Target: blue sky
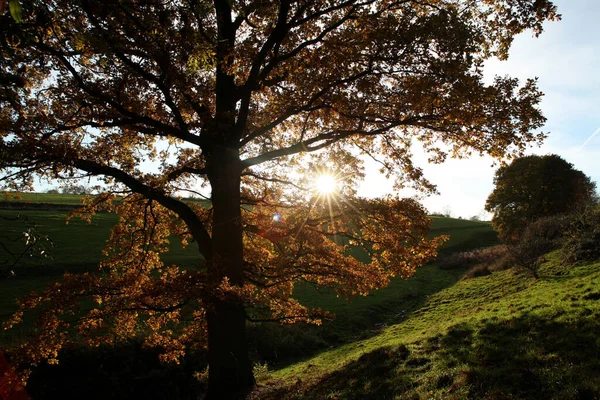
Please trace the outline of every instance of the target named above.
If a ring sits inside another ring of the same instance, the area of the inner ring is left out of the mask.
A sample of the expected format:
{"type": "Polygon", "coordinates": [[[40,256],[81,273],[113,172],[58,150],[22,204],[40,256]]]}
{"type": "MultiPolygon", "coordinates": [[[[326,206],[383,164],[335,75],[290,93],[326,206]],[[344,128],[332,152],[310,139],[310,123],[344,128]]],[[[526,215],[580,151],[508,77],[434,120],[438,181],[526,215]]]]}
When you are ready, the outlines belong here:
{"type": "MultiPolygon", "coordinates": [[[[509,75],[523,79],[537,76],[540,89],[545,93],[541,106],[547,121],[543,131],[549,134],[543,146],[529,149],[528,153],[541,155],[554,153],[559,155],[589,176],[600,185],[600,132],[583,145],[600,127],[600,33],[597,28],[600,17],[600,0],[555,0],[555,4],[562,15],[562,21],[545,24],[545,32],[537,39],[528,31],[516,38],[507,61],[490,60],[486,65],[486,75],[491,79],[495,75],[509,75]]],[[[422,199],[423,204],[432,212],[452,210],[452,216],[468,218],[482,213],[486,198],[493,189],[493,178],[495,169],[490,158],[473,158],[466,160],[451,160],[441,165],[428,165],[423,157],[417,154],[416,163],[424,169],[426,175],[438,188],[440,195],[422,199]]],[[[362,188],[372,194],[382,194],[392,186],[378,177],[374,167],[368,180],[371,185],[362,188]]]]}

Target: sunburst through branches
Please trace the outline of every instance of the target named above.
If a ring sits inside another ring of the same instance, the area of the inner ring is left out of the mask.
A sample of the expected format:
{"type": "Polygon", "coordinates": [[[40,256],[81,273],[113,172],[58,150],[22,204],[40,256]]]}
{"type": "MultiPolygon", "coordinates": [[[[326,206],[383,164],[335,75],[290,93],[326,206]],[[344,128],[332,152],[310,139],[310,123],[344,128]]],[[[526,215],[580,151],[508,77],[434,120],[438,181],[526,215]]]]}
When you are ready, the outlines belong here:
{"type": "Polygon", "coordinates": [[[338,186],[338,182],[335,176],[329,173],[322,173],[317,176],[314,182],[314,186],[315,190],[319,195],[324,196],[329,196],[336,192],[338,186]]]}

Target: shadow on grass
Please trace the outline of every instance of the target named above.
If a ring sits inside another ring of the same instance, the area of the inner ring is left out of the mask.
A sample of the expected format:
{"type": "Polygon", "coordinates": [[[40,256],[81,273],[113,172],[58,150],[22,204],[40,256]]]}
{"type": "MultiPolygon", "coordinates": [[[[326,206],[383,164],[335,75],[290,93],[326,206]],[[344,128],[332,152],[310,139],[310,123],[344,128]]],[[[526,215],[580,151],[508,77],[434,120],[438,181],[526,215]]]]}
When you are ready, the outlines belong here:
{"type": "Polygon", "coordinates": [[[446,333],[418,344],[410,351],[405,347],[378,349],[334,372],[305,383],[299,382],[291,388],[263,389],[260,398],[345,399],[443,398],[454,399],[464,398],[477,399],[564,399],[591,400],[600,398],[600,340],[597,335],[600,330],[600,312],[581,311],[577,318],[561,320],[546,320],[528,315],[502,321],[490,321],[474,329],[464,325],[457,325],[446,333]]]}
{"type": "Polygon", "coordinates": [[[265,323],[250,325],[248,335],[253,358],[262,362],[266,362],[273,368],[280,368],[313,356],[325,350],[348,343],[366,339],[378,335],[386,326],[399,323],[409,318],[411,314],[422,307],[430,296],[455,284],[464,273],[466,269],[443,270],[431,265],[418,270],[416,274],[408,280],[397,279],[386,288],[366,297],[356,298],[342,305],[334,303],[328,296],[323,296],[323,305],[316,303],[311,306],[319,306],[335,312],[336,316],[334,320],[325,322],[320,326],[300,324],[290,326],[265,323]]]}

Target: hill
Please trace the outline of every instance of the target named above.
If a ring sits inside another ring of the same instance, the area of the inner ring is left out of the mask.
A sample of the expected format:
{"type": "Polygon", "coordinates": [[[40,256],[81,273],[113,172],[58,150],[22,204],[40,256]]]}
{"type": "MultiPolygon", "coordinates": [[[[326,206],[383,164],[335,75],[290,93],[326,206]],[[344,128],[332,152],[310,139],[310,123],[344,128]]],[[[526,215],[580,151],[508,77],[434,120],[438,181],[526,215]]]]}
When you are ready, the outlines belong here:
{"type": "MultiPolygon", "coordinates": [[[[269,340],[262,327],[256,335],[256,354],[262,354],[261,358],[270,362],[284,364],[290,361],[290,357],[304,357],[329,346],[354,340],[358,336],[370,335],[374,325],[391,323],[399,318],[396,309],[400,303],[403,310],[410,310],[422,303],[428,295],[453,284],[461,275],[461,271],[443,271],[432,265],[419,269],[416,275],[408,281],[396,279],[386,288],[349,302],[326,291],[318,291],[307,285],[297,287],[295,295],[304,304],[315,307],[323,307],[337,314],[336,321],[327,323],[324,330],[307,327],[306,346],[297,346],[291,342],[299,340],[295,332],[292,341],[285,339],[287,349],[272,346],[264,347],[269,340]]],[[[5,321],[16,308],[15,299],[60,279],[64,272],[72,273],[96,270],[111,227],[116,221],[115,214],[101,213],[97,214],[90,225],[76,218],[65,224],[70,211],[38,210],[2,210],[0,214],[0,229],[5,233],[5,237],[18,238],[27,226],[34,226],[39,234],[46,235],[51,239],[53,246],[48,250],[53,257],[42,261],[32,258],[22,259],[14,269],[16,275],[10,279],[0,279],[0,320],[5,321]],[[14,220],[19,215],[27,216],[27,224],[22,220],[14,220]]],[[[448,234],[450,239],[439,252],[443,255],[458,250],[464,250],[493,244],[498,241],[489,223],[438,217],[432,217],[431,235],[448,234]]],[[[178,240],[173,240],[171,250],[162,257],[166,263],[191,264],[199,262],[193,245],[183,249],[178,240]]],[[[75,204],[75,198],[79,203],[82,196],[55,194],[27,194],[21,199],[37,204],[42,201],[52,204],[75,204]]],[[[0,263],[10,262],[5,253],[0,252],[0,263]]],[[[283,335],[277,328],[265,328],[275,335],[283,335]]],[[[5,242],[7,246],[20,246],[20,241],[5,242]]],[[[0,332],[0,343],[6,334],[0,332]]]]}
{"type": "Polygon", "coordinates": [[[256,399],[471,399],[600,399],[600,306],[600,262],[570,268],[560,265],[558,253],[552,253],[540,271],[540,280],[535,280],[525,272],[513,269],[497,272],[487,276],[461,281],[432,295],[401,322],[381,329],[377,335],[324,352],[315,357],[262,376],[262,386],[253,394],[256,399]]]}

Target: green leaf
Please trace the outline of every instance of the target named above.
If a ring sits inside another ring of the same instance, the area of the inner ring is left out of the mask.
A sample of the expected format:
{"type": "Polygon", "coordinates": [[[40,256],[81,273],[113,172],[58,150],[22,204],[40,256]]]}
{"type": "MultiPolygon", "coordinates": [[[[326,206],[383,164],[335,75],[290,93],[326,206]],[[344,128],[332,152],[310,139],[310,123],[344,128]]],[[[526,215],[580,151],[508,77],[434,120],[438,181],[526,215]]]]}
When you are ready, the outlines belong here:
{"type": "Polygon", "coordinates": [[[22,9],[19,0],[10,0],[9,3],[9,7],[10,13],[14,20],[18,23],[22,23],[23,22],[22,13],[22,9]]]}

